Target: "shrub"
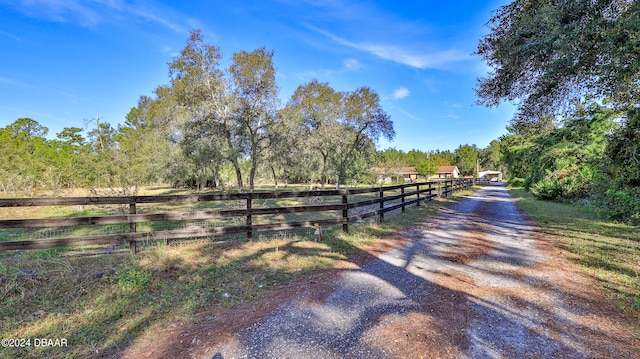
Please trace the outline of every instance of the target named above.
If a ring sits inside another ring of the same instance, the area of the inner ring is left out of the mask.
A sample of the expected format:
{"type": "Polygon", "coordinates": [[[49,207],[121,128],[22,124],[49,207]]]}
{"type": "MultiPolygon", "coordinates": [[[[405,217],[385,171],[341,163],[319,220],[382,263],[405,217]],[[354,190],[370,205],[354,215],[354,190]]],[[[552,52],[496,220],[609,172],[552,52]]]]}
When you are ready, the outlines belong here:
{"type": "Polygon", "coordinates": [[[523,187],[525,181],[523,178],[515,177],[509,179],[508,184],[511,187],[523,187]]]}
{"type": "Polygon", "coordinates": [[[587,197],[591,187],[591,183],[592,175],[590,170],[580,170],[576,168],[566,168],[552,172],[548,171],[545,177],[531,186],[531,191],[537,198],[544,199],[577,199],[587,197]]]}
{"type": "Polygon", "coordinates": [[[546,200],[551,199],[557,199],[561,197],[562,189],[560,183],[557,178],[551,177],[550,178],[546,178],[534,184],[530,189],[532,194],[537,198],[546,200]]]}
{"type": "Polygon", "coordinates": [[[608,218],[620,220],[634,224],[640,224],[640,188],[631,188],[619,190],[615,190],[613,189],[607,190],[600,205],[607,209],[608,218]]]}

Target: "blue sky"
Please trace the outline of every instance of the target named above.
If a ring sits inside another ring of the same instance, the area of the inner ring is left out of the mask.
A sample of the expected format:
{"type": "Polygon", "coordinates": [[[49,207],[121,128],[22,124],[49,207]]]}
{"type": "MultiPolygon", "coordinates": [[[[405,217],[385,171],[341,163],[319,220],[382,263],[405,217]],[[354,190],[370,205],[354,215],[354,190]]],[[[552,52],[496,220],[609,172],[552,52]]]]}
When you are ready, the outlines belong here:
{"type": "Polygon", "coordinates": [[[362,86],[369,86],[380,95],[382,106],[394,122],[397,137],[392,141],[380,141],[378,148],[455,150],[460,144],[475,144],[482,148],[506,132],[505,127],[515,108],[509,103],[491,109],[476,105],[474,89],[477,77],[486,75],[488,68],[473,53],[480,37],[489,30],[483,25],[490,19],[491,12],[509,1],[431,1],[291,0],[257,1],[65,0],[0,0],[0,128],[22,117],[29,117],[48,127],[50,139],[65,127],[90,128],[86,126],[96,115],[117,127],[142,95],[150,95],[157,86],[168,83],[168,64],[185,45],[191,29],[201,29],[206,42],[220,47],[225,58],[225,69],[232,54],[241,50],[251,51],[262,46],[275,51],[274,59],[282,104],[286,102],[297,86],[315,79],[328,83],[337,91],[351,91],[362,86]]]}

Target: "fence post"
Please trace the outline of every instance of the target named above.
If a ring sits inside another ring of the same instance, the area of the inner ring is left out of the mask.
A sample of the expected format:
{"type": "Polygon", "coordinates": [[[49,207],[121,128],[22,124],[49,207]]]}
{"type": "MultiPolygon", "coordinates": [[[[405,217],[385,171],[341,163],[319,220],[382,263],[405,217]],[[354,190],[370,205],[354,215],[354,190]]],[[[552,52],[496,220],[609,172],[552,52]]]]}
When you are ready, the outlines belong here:
{"type": "Polygon", "coordinates": [[[384,191],[381,186],[380,188],[379,197],[381,201],[380,200],[379,207],[380,211],[379,212],[379,220],[380,222],[384,221],[384,212],[382,211],[384,208],[384,191]]]}
{"type": "MultiPolygon", "coordinates": [[[[133,255],[137,253],[137,242],[135,241],[129,241],[129,247],[130,251],[133,255]]],[[[129,205],[129,214],[135,214],[137,213],[135,200],[134,198],[131,203],[129,205]]],[[[134,233],[137,231],[137,227],[135,222],[130,222],[130,227],[129,231],[130,233],[134,233]]]]}
{"type": "MultiPolygon", "coordinates": [[[[129,214],[134,214],[134,216],[137,212],[136,208],[136,204],[135,202],[131,202],[129,206],[129,214]]],[[[131,233],[135,233],[137,229],[136,223],[134,222],[130,222],[130,231],[131,233]]]]}
{"type": "Polygon", "coordinates": [[[402,194],[401,201],[402,205],[401,210],[402,213],[405,213],[405,195],[404,197],[405,191],[405,186],[401,187],[401,196],[402,194]]]}
{"type": "Polygon", "coordinates": [[[342,213],[342,217],[345,222],[343,224],[343,231],[346,235],[347,234],[349,233],[348,222],[348,193],[347,195],[346,193],[342,195],[342,204],[343,208],[342,213]]]}
{"type": "Polygon", "coordinates": [[[432,200],[433,197],[431,196],[433,191],[432,184],[432,182],[428,182],[428,189],[429,201],[433,201],[432,200]]]}
{"type": "MultiPolygon", "coordinates": [[[[252,217],[251,213],[252,205],[252,192],[249,192],[246,201],[247,212],[246,221],[246,225],[248,226],[252,226],[252,217]]],[[[250,227],[247,232],[247,239],[252,242],[252,231],[250,227]]]]}
{"type": "Polygon", "coordinates": [[[417,199],[416,206],[420,206],[421,201],[420,200],[420,184],[417,184],[416,187],[418,193],[417,194],[417,199]]]}

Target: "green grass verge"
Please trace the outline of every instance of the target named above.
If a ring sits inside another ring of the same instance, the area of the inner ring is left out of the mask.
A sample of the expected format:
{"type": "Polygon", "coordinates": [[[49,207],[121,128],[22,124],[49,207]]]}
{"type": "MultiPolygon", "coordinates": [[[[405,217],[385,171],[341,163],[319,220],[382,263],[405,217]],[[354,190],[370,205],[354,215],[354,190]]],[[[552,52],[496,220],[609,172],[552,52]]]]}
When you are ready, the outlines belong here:
{"type": "MultiPolygon", "coordinates": [[[[43,358],[117,357],[136,338],[153,336],[157,330],[177,321],[189,321],[200,313],[233,306],[260,298],[267,289],[278,286],[331,267],[380,237],[392,234],[404,227],[434,214],[441,208],[458,201],[455,197],[425,203],[419,207],[409,207],[404,215],[387,215],[385,222],[350,226],[351,235],[343,235],[340,226],[324,228],[324,242],[317,242],[302,238],[269,239],[251,242],[236,240],[224,242],[192,241],[176,246],[154,243],[136,255],[124,253],[93,255],[62,251],[7,252],[0,259],[0,337],[31,339],[31,346],[22,348],[0,348],[0,357],[43,358]],[[34,347],[34,338],[66,339],[67,347],[34,347]]],[[[469,190],[458,193],[457,197],[473,192],[469,190]]]]}
{"type": "Polygon", "coordinates": [[[640,228],[608,220],[591,211],[571,204],[537,200],[528,192],[522,189],[510,189],[510,193],[514,196],[519,207],[545,232],[558,238],[558,245],[571,260],[581,265],[585,272],[598,280],[601,286],[609,293],[609,297],[616,302],[619,308],[630,314],[640,317],[640,228]]]}

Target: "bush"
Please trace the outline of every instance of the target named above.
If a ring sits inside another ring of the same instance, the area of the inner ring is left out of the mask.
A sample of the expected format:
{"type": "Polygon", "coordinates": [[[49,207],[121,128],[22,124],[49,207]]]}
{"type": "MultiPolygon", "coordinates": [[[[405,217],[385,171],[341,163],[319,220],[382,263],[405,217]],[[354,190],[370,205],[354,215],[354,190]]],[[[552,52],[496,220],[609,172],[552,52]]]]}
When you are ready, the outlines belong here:
{"type": "Polygon", "coordinates": [[[561,170],[557,170],[552,172],[548,171],[545,177],[541,180],[533,184],[530,189],[533,195],[540,199],[577,199],[587,197],[591,187],[591,182],[592,176],[589,170],[581,170],[574,168],[566,168],[561,170]]]}
{"type": "Polygon", "coordinates": [[[526,181],[522,178],[516,177],[509,179],[508,184],[511,187],[523,187],[525,182],[526,181]]]}
{"type": "Polygon", "coordinates": [[[562,193],[562,189],[560,183],[557,178],[550,177],[552,178],[546,178],[534,184],[530,189],[532,194],[537,198],[545,200],[552,199],[559,199],[562,193]]]}
{"type": "Polygon", "coordinates": [[[635,187],[621,190],[615,190],[613,189],[607,190],[601,203],[597,203],[607,209],[608,218],[624,221],[636,225],[640,224],[640,188],[635,187]]]}

